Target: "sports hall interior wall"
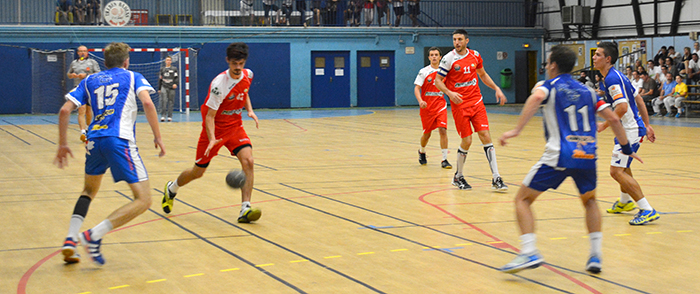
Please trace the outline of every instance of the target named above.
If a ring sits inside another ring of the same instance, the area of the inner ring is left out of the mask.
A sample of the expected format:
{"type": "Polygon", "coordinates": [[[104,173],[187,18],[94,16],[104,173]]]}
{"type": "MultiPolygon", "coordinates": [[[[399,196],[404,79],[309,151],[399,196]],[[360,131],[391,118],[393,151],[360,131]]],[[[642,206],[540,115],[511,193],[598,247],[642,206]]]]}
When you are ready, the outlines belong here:
{"type": "MultiPolygon", "coordinates": [[[[254,108],[296,108],[311,107],[312,51],[349,51],[351,106],[357,105],[357,51],[394,51],[395,89],[396,105],[417,105],[413,92],[413,82],[420,68],[425,66],[424,47],[452,47],[451,34],[455,28],[290,28],[230,27],[142,27],[0,26],[0,56],[5,70],[0,71],[1,104],[0,114],[18,114],[31,112],[31,89],[40,85],[31,85],[31,48],[45,50],[74,49],[81,45],[100,49],[110,42],[127,42],[134,48],[198,48],[197,71],[199,104],[204,102],[211,78],[227,68],[225,61],[225,47],[232,42],[246,42],[252,49],[246,66],[254,71],[255,77],[251,90],[254,108]],[[415,53],[411,54],[406,47],[413,47],[415,53]]],[[[522,50],[542,51],[544,30],[529,28],[466,28],[470,35],[469,47],[480,52],[483,56],[485,69],[496,83],[500,85],[500,71],[505,68],[515,69],[515,51],[522,50]],[[497,61],[497,51],[505,52],[508,57],[497,61]],[[530,45],[526,50],[524,44],[530,45]]],[[[494,90],[481,85],[485,104],[496,104],[494,90]]],[[[514,87],[503,90],[511,104],[515,101],[514,87]]],[[[131,55],[132,63],[138,63],[138,53],[131,55]]],[[[538,64],[542,62],[542,55],[538,53],[538,64]]]]}

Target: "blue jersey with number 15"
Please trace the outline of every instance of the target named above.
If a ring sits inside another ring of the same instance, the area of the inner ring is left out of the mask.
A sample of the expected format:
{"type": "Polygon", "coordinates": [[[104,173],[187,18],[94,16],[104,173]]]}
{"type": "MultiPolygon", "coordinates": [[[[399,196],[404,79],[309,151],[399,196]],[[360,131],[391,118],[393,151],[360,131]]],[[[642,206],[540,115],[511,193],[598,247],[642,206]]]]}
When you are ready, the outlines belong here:
{"type": "Polygon", "coordinates": [[[546,97],[542,104],[543,119],[546,139],[545,153],[539,161],[551,167],[588,169],[596,169],[596,112],[610,106],[596,95],[592,89],[575,80],[568,74],[562,74],[553,79],[547,80],[537,89],[545,92],[546,97]]]}
{"type": "Polygon", "coordinates": [[[86,104],[92,107],[94,118],[89,127],[88,139],[100,137],[118,137],[135,142],[135,124],[138,108],[136,98],[141,91],[148,91],[149,95],[156,92],[149,83],[141,74],[121,68],[112,68],[101,72],[90,75],[86,78],[74,89],[66,95],[66,99],[71,101],[79,107],[86,104]]]}

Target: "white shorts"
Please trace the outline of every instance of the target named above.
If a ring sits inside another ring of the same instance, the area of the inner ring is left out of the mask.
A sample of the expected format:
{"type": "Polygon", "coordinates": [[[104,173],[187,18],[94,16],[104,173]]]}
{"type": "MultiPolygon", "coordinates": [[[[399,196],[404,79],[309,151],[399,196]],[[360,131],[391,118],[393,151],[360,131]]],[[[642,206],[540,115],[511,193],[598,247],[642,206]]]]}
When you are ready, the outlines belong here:
{"type": "MultiPolygon", "coordinates": [[[[629,156],[622,153],[620,144],[616,144],[613,149],[612,155],[611,166],[616,167],[629,168],[633,159],[633,158],[629,156]]],[[[637,152],[640,146],[640,142],[643,137],[633,137],[629,136],[627,138],[636,138],[628,142],[634,152],[637,152]]]]}

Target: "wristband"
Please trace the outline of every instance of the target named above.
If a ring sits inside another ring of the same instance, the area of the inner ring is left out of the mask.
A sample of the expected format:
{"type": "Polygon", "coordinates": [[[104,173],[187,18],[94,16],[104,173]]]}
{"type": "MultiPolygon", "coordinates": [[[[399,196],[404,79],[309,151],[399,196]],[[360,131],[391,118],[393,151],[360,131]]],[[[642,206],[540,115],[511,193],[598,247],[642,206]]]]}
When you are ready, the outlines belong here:
{"type": "Polygon", "coordinates": [[[631,155],[633,152],[633,151],[629,143],[629,141],[627,144],[623,145],[621,145],[621,150],[623,154],[627,155],[631,155]]]}

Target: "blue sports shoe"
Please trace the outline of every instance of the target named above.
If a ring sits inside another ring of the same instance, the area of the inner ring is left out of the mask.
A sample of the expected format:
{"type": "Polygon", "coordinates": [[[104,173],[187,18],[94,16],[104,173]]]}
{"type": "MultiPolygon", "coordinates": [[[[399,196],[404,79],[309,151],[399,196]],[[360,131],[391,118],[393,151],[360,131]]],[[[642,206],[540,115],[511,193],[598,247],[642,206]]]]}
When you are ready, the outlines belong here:
{"type": "Polygon", "coordinates": [[[650,210],[643,210],[639,209],[641,210],[636,214],[635,218],[629,221],[630,226],[631,225],[643,225],[656,220],[660,218],[660,216],[658,212],[654,209],[650,210]]]}
{"type": "Polygon", "coordinates": [[[93,240],[91,229],[79,234],[80,243],[82,243],[88,253],[88,255],[94,263],[100,266],[104,265],[105,261],[100,251],[101,239],[97,240],[93,240]]]}
{"type": "Polygon", "coordinates": [[[586,265],[586,271],[588,271],[596,274],[601,272],[602,268],[602,263],[599,257],[594,255],[593,255],[589,257],[589,258],[586,265]]]}
{"type": "Polygon", "coordinates": [[[544,259],[540,254],[536,252],[536,253],[529,255],[519,255],[512,261],[499,269],[499,271],[506,273],[516,273],[525,269],[533,269],[538,267],[544,263],[544,259]]]}
{"type": "Polygon", "coordinates": [[[64,242],[62,249],[62,253],[64,256],[64,261],[68,264],[78,263],[80,260],[80,256],[77,252],[76,250],[77,242],[71,237],[67,237],[65,241],[64,242]]]}

